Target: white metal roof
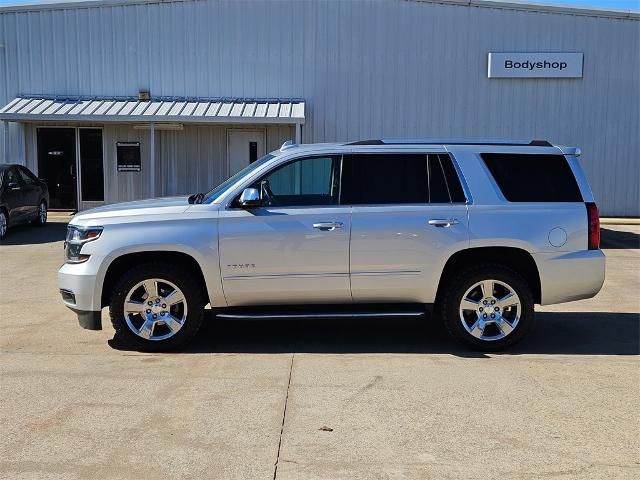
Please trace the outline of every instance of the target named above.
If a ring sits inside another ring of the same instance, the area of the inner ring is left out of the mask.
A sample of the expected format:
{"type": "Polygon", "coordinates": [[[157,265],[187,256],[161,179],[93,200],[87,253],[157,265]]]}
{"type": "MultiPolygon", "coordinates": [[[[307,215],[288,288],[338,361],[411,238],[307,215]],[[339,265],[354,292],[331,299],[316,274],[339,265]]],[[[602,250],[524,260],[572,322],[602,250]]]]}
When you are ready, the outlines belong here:
{"type": "Polygon", "coordinates": [[[305,102],[300,100],[268,99],[264,100],[244,99],[220,99],[166,98],[141,101],[131,98],[49,98],[22,96],[14,99],[0,110],[0,120],[11,121],[73,121],[129,123],[136,122],[227,123],[252,123],[305,124],[305,102]]]}

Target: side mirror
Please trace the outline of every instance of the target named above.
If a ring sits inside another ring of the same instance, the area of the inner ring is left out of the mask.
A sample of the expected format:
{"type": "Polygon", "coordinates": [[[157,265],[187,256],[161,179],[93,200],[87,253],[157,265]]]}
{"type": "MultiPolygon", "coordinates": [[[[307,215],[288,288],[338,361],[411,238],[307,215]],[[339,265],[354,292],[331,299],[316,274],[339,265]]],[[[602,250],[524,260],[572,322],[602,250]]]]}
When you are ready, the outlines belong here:
{"type": "Polygon", "coordinates": [[[245,208],[258,207],[260,204],[260,194],[258,189],[252,188],[246,188],[242,193],[239,200],[240,205],[245,208]]]}
{"type": "Polygon", "coordinates": [[[8,185],[9,189],[12,190],[19,190],[20,188],[19,184],[16,182],[9,182],[8,185]]]}

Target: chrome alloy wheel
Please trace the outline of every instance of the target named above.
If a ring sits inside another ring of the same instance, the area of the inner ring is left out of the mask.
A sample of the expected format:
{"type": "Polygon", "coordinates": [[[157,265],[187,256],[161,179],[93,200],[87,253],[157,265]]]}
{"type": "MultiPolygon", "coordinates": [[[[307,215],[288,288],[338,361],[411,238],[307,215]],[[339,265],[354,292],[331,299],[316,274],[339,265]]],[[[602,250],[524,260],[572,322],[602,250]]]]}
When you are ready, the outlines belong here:
{"type": "Polygon", "coordinates": [[[44,202],[43,202],[39,204],[38,214],[38,218],[40,223],[42,224],[46,223],[47,217],[47,210],[46,206],[44,202]]]}
{"type": "Polygon", "coordinates": [[[460,321],[467,332],[476,338],[485,341],[495,341],[506,337],[515,329],[520,319],[522,310],[520,300],[514,289],[506,283],[498,280],[489,279],[476,283],[467,290],[460,303],[459,312],[460,321]]]}
{"type": "Polygon", "coordinates": [[[184,325],[187,315],[187,303],[183,292],[174,284],[164,279],[152,278],[140,282],[130,289],[125,299],[124,306],[124,319],[133,333],[146,340],[157,341],[168,339],[178,333],[184,325]]]}
{"type": "Polygon", "coordinates": [[[4,237],[7,231],[7,220],[6,216],[4,212],[0,212],[0,238],[4,237]]]}

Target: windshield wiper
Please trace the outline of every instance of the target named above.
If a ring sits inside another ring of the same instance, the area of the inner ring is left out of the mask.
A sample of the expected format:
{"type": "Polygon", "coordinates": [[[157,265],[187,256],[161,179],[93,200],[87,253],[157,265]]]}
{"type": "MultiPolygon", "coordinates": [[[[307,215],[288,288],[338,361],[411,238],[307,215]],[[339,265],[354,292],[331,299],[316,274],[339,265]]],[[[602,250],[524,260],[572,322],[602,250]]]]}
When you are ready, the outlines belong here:
{"type": "Polygon", "coordinates": [[[204,198],[205,194],[203,193],[197,193],[189,196],[188,199],[189,204],[201,204],[204,198]]]}

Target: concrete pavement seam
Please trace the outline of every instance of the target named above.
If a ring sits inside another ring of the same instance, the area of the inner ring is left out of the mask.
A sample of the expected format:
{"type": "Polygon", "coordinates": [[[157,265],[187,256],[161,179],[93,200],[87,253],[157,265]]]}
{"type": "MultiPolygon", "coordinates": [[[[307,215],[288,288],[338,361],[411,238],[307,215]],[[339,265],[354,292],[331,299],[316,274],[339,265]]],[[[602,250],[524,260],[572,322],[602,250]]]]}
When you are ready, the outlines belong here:
{"type": "Polygon", "coordinates": [[[278,466],[282,440],[287,408],[289,392],[291,381],[293,364],[295,355],[295,351],[294,351],[291,358],[290,369],[287,388],[285,399],[281,428],[277,452],[276,460],[274,466],[274,471],[273,480],[276,480],[277,474],[277,470],[278,466]]]}

